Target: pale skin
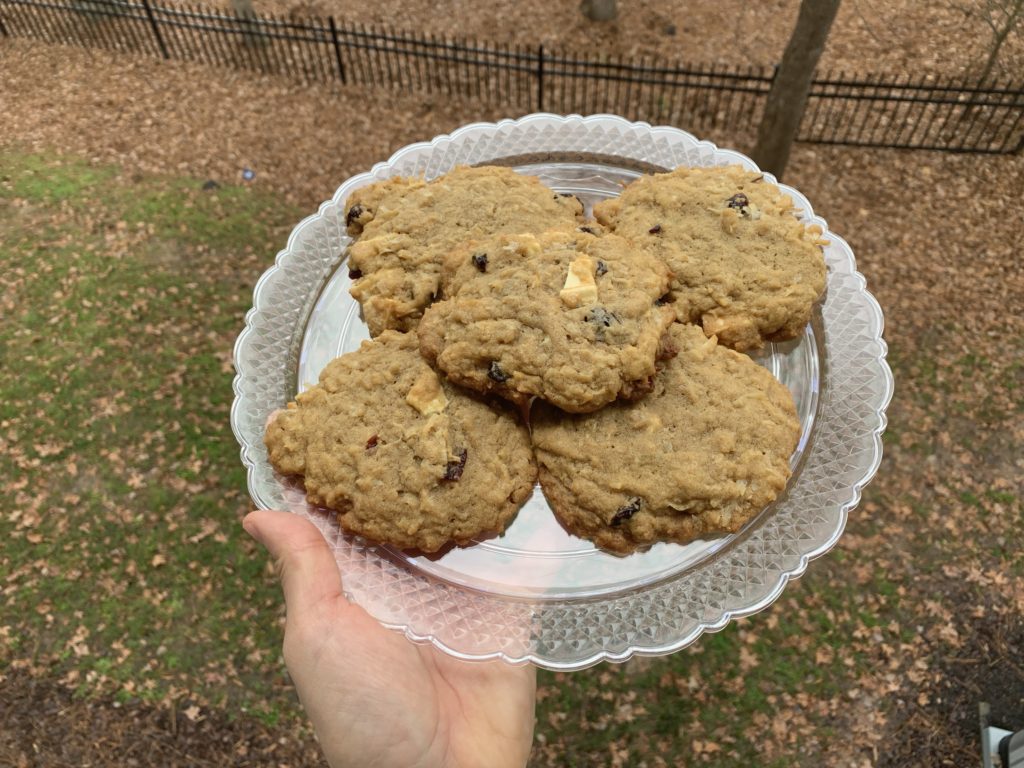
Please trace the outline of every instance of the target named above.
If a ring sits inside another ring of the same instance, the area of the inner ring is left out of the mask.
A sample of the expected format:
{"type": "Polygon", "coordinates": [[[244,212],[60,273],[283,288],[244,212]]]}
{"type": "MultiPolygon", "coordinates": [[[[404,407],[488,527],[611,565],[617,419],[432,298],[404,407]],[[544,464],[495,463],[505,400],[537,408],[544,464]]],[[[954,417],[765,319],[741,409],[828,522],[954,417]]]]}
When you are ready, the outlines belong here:
{"type": "Polygon", "coordinates": [[[288,512],[255,511],[243,520],[245,530],[268,549],[281,574],[287,614],[284,644],[285,663],[331,768],[456,768],[487,765],[496,768],[522,768],[528,760],[533,734],[535,706],[535,670],[531,665],[516,667],[500,662],[461,662],[428,646],[414,644],[398,633],[384,628],[363,609],[346,601],[334,556],[320,532],[308,521],[288,512]]]}

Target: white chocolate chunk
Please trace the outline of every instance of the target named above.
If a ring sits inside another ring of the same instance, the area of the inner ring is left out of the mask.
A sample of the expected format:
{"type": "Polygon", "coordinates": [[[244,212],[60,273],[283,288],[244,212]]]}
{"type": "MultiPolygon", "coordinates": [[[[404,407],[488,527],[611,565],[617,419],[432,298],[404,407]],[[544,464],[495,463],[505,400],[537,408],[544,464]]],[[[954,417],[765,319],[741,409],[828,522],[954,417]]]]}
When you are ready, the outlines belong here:
{"type": "Polygon", "coordinates": [[[560,293],[561,300],[569,307],[574,308],[597,302],[598,294],[595,276],[595,263],[589,256],[579,256],[570,263],[564,286],[560,293]]]}
{"type": "Polygon", "coordinates": [[[507,239],[502,249],[508,253],[514,253],[518,252],[525,256],[536,256],[540,254],[542,249],[538,240],[533,235],[526,234],[516,235],[516,239],[507,239]]]}
{"type": "Polygon", "coordinates": [[[433,370],[427,369],[417,378],[406,397],[406,402],[422,414],[427,415],[439,413],[445,409],[448,403],[439,379],[437,375],[433,370]]]}

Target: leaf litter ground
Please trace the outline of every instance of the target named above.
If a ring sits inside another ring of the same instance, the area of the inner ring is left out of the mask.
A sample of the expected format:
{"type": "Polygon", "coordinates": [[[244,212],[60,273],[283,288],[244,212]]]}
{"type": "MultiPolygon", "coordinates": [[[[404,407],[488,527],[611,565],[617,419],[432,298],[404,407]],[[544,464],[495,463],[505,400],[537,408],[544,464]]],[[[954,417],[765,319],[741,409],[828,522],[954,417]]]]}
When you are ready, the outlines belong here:
{"type": "MultiPolygon", "coordinates": [[[[265,557],[238,529],[248,501],[229,422],[231,349],[256,281],[295,224],[349,174],[366,169],[398,147],[491,115],[459,102],[440,104],[410,96],[359,105],[359,94],[310,90],[188,66],[172,66],[13,42],[0,48],[10,121],[0,143],[0,475],[5,499],[0,520],[0,765],[321,765],[278,655],[282,602],[265,557]],[[242,167],[256,168],[256,180],[241,182],[242,167]]],[[[1024,519],[1024,269],[1015,250],[1024,232],[1018,206],[1024,159],[798,146],[788,178],[850,243],[882,308],[897,385],[882,465],[837,549],[815,563],[772,607],[668,658],[640,659],[569,675],[541,673],[534,765],[666,766],[671,765],[963,765],[977,762],[976,703],[988,700],[996,718],[1024,727],[1024,552],[1017,544],[1024,519]]],[[[719,142],[745,148],[747,136],[718,136],[719,142]]]]}

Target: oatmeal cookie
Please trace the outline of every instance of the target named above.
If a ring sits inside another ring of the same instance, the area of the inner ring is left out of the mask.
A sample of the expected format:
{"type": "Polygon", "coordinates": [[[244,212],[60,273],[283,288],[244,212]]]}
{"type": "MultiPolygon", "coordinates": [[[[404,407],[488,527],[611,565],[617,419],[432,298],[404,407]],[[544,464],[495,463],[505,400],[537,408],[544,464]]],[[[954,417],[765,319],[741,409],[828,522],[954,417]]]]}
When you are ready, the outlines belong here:
{"type": "Polygon", "coordinates": [[[271,463],[282,474],[303,476],[309,503],[337,510],[340,527],[378,542],[432,553],[452,541],[463,545],[482,533],[501,532],[532,492],[536,474],[528,432],[510,409],[491,407],[444,381],[420,356],[415,336],[390,331],[327,364],[317,385],[301,394],[270,422],[265,437],[271,463]]]}
{"type": "Polygon", "coordinates": [[[499,233],[538,232],[560,225],[572,226],[582,214],[582,204],[574,196],[555,193],[534,177],[521,175],[506,167],[458,167],[432,182],[406,178],[390,179],[358,190],[347,200],[346,221],[350,234],[358,238],[350,247],[348,267],[355,280],[350,292],[359,303],[372,336],[386,329],[409,330],[415,327],[424,310],[436,298],[441,265],[446,255],[465,240],[499,233]]]}
{"type": "Polygon", "coordinates": [[[423,354],[457,383],[479,392],[492,392],[522,405],[537,396],[569,412],[591,412],[620,397],[635,398],[649,391],[663,333],[675,318],[671,307],[657,304],[669,287],[669,270],[658,259],[637,251],[625,240],[614,235],[596,236],[577,228],[530,234],[502,235],[469,243],[446,260],[442,283],[443,300],[428,308],[417,330],[423,354]]]}
{"type": "Polygon", "coordinates": [[[790,392],[766,370],[744,355],[720,346],[694,325],[674,324],[669,333],[678,352],[655,378],[654,391],[635,403],[618,402],[592,414],[570,416],[550,408],[536,409],[530,421],[543,492],[559,520],[571,533],[591,540],[604,549],[624,554],[657,541],[686,542],[712,534],[736,531],[780,494],[790,477],[789,460],[798,443],[800,427],[790,392]]]}
{"type": "Polygon", "coordinates": [[[792,200],[773,185],[762,181],[762,175],[737,166],[712,168],[679,168],[671,172],[643,177],[627,186],[619,197],[598,203],[593,211],[598,221],[664,261],[673,273],[672,294],[680,320],[700,323],[708,336],[715,335],[722,344],[741,351],[760,348],[765,342],[796,338],[810,319],[812,307],[824,291],[826,271],[821,246],[826,244],[817,225],[804,226],[794,214],[792,200]]]}

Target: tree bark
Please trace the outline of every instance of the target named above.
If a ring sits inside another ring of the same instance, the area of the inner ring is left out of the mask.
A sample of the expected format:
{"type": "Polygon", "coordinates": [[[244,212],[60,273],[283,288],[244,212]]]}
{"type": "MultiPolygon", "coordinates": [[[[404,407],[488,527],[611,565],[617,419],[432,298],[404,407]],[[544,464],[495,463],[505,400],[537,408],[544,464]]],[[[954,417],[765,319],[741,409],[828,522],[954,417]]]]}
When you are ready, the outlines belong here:
{"type": "Polygon", "coordinates": [[[253,46],[259,45],[261,41],[257,31],[257,27],[254,21],[257,17],[252,0],[231,0],[231,4],[235,14],[239,19],[243,21],[245,32],[243,38],[246,45],[253,46]]]}
{"type": "Polygon", "coordinates": [[[1004,12],[1003,26],[1000,28],[991,17],[995,15],[990,6],[990,16],[989,23],[993,33],[993,37],[988,57],[979,77],[979,86],[983,86],[992,74],[1002,46],[1021,18],[1024,11],[1024,0],[1013,0],[1001,8],[1004,12]]]}
{"type": "Polygon", "coordinates": [[[762,169],[770,172],[780,179],[787,165],[791,148],[800,127],[816,65],[823,51],[829,31],[837,13],[841,0],[802,0],[796,24],[773,81],[759,128],[753,158],[762,169]]]}
{"type": "Polygon", "coordinates": [[[580,8],[583,13],[588,19],[596,21],[610,21],[617,18],[617,0],[582,0],[580,8]]]}

